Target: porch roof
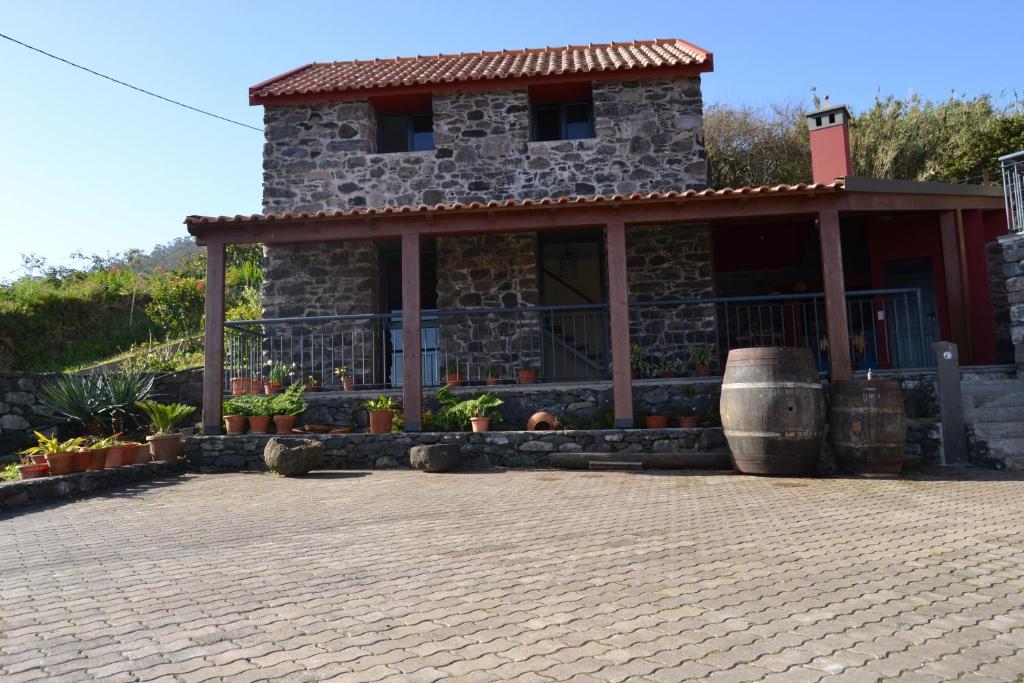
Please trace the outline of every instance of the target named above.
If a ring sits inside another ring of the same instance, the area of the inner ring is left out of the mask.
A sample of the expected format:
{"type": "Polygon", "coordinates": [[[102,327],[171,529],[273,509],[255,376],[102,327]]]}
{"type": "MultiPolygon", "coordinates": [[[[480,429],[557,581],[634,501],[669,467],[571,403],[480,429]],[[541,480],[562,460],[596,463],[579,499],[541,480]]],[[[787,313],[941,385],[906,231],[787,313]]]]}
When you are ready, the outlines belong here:
{"type": "Polygon", "coordinates": [[[428,235],[491,232],[526,231],[599,227],[614,219],[625,224],[703,222],[718,220],[738,220],[814,214],[821,210],[852,212],[879,211],[937,211],[961,209],[1003,209],[1002,195],[997,188],[933,183],[911,183],[847,177],[827,184],[800,184],[641,194],[584,196],[372,208],[354,208],[349,210],[225,216],[187,216],[184,222],[199,244],[220,243],[281,243],[361,239],[393,239],[409,233],[428,235]]]}

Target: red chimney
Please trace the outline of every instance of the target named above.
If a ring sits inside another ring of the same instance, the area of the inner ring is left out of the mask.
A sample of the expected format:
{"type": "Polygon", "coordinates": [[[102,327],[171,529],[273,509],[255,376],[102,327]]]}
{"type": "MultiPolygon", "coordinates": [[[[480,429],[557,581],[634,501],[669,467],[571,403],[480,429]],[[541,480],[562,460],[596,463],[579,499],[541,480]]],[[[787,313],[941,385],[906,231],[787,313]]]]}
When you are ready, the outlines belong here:
{"type": "Polygon", "coordinates": [[[809,129],[813,179],[815,183],[831,183],[836,179],[852,175],[852,166],[849,136],[849,112],[845,105],[829,106],[826,97],[826,108],[806,115],[809,129]]]}

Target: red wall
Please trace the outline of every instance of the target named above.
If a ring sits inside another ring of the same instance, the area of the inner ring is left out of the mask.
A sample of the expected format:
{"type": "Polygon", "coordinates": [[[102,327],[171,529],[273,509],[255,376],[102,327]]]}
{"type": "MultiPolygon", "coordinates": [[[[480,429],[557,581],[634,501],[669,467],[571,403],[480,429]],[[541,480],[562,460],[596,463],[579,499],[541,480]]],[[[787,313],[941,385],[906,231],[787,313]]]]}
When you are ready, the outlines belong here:
{"type": "Polygon", "coordinates": [[[967,293],[969,326],[973,350],[973,363],[978,364],[994,364],[998,362],[992,315],[991,293],[988,275],[987,257],[985,247],[999,236],[1006,233],[1005,214],[999,211],[963,211],[964,244],[968,289],[967,293]]]}

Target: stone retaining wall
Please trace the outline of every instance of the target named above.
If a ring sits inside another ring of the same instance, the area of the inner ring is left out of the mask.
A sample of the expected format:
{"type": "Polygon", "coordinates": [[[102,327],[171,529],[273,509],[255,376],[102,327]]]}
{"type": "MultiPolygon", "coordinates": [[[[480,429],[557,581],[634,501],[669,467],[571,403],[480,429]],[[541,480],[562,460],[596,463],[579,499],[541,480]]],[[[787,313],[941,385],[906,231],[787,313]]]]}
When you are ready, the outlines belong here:
{"type": "Polygon", "coordinates": [[[1014,349],[1014,361],[1020,366],[1024,366],[1024,235],[1011,234],[999,237],[997,243],[1002,253],[1003,267],[1010,339],[1014,349]]]}
{"type": "Polygon", "coordinates": [[[147,463],[89,472],[85,472],[5,483],[0,483],[0,513],[8,512],[18,507],[60,499],[70,498],[125,485],[179,474],[187,470],[187,460],[180,459],[175,461],[147,463]]]}

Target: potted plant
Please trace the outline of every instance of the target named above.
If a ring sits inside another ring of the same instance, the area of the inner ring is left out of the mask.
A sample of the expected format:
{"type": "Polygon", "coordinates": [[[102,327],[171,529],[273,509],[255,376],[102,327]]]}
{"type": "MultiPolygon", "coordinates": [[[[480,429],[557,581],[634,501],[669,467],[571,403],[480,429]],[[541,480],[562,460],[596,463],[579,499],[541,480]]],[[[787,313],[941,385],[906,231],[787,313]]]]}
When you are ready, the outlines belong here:
{"type": "Polygon", "coordinates": [[[291,373],[294,366],[289,366],[281,361],[268,361],[269,369],[268,375],[269,379],[264,386],[264,393],[270,395],[277,394],[281,391],[284,381],[291,373]]]}
{"type": "Polygon", "coordinates": [[[230,379],[231,396],[241,396],[246,394],[249,392],[250,384],[249,380],[241,377],[234,377],[230,379]]]}
{"type": "Polygon", "coordinates": [[[502,400],[492,393],[484,393],[478,397],[464,402],[465,410],[468,415],[471,426],[473,432],[488,432],[493,412],[504,403],[502,400]]]}
{"type": "Polygon", "coordinates": [[[120,433],[109,437],[109,442],[106,449],[105,468],[108,469],[133,464],[133,454],[134,450],[128,442],[120,440],[120,433]]]}
{"type": "Polygon", "coordinates": [[[684,363],[679,359],[666,360],[660,362],[657,366],[656,372],[659,378],[677,378],[681,377],[684,369],[684,363]]]}
{"type": "Polygon", "coordinates": [[[644,417],[644,423],[646,428],[651,429],[663,429],[668,427],[668,417],[665,415],[656,414],[654,415],[649,415],[644,417]]]}
{"type": "Polygon", "coordinates": [[[320,380],[313,375],[309,375],[305,380],[304,392],[315,392],[320,391],[320,380]]]}
{"type": "MultiPolygon", "coordinates": [[[[152,457],[148,444],[133,442],[128,446],[131,450],[131,463],[126,462],[126,464],[145,464],[152,461],[152,457]]],[[[126,453],[126,459],[128,457],[126,453]]]]}
{"type": "Polygon", "coordinates": [[[501,372],[499,367],[493,366],[488,366],[485,376],[485,385],[491,386],[500,384],[501,378],[501,372]]]}
{"type": "Polygon", "coordinates": [[[629,359],[632,379],[639,379],[641,375],[641,370],[644,364],[642,352],[640,346],[635,343],[631,343],[629,350],[629,359]]]}
{"type": "Polygon", "coordinates": [[[284,393],[274,397],[270,402],[276,433],[280,434],[289,433],[293,430],[297,416],[307,408],[307,404],[301,397],[301,386],[292,384],[284,393]]]}
{"type": "Polygon", "coordinates": [[[342,366],[334,369],[334,374],[335,376],[341,384],[344,391],[354,391],[356,387],[355,381],[349,368],[342,366]]]}
{"type": "Polygon", "coordinates": [[[145,438],[149,444],[153,460],[172,460],[180,455],[183,450],[184,442],[180,434],[174,431],[175,425],[196,411],[194,407],[177,403],[169,404],[163,404],[153,401],[141,401],[136,405],[149,417],[150,423],[149,427],[151,434],[145,438]]]}
{"type": "Polygon", "coordinates": [[[227,435],[237,435],[244,434],[248,412],[248,407],[247,402],[242,396],[224,401],[222,408],[227,435]]]}
{"type": "Polygon", "coordinates": [[[537,377],[537,368],[528,364],[523,364],[517,371],[518,380],[520,384],[535,384],[537,377]]]}
{"type": "Polygon", "coordinates": [[[116,439],[113,435],[102,438],[94,438],[85,450],[89,453],[90,460],[86,471],[94,471],[104,469],[106,466],[107,455],[110,448],[116,439]]]}
{"type": "Polygon", "coordinates": [[[272,398],[260,396],[254,396],[249,400],[248,423],[250,432],[254,434],[268,434],[269,426],[273,413],[272,398]]]}
{"type": "Polygon", "coordinates": [[[680,411],[680,415],[676,417],[677,427],[680,428],[698,428],[700,419],[695,413],[694,409],[689,406],[685,406],[680,411]]]}
{"type": "Polygon", "coordinates": [[[48,466],[52,475],[61,475],[71,473],[75,453],[80,447],[83,441],[82,437],[78,437],[61,442],[57,437],[48,437],[37,431],[35,434],[37,438],[37,445],[22,451],[22,455],[27,455],[32,458],[33,464],[44,464],[39,462],[40,458],[48,466]]]}
{"type": "Polygon", "coordinates": [[[391,431],[395,411],[398,407],[398,403],[391,397],[382,394],[376,399],[366,401],[363,405],[369,412],[370,433],[376,434],[387,433],[391,431]]]}
{"type": "Polygon", "coordinates": [[[47,476],[49,469],[48,465],[44,463],[40,464],[32,462],[16,465],[20,480],[39,478],[47,476]]]}
{"type": "Polygon", "coordinates": [[[708,345],[702,345],[694,347],[690,350],[689,357],[690,362],[695,366],[695,374],[699,377],[707,377],[711,375],[711,371],[710,367],[714,357],[714,348],[708,345]]]}
{"type": "Polygon", "coordinates": [[[459,365],[457,361],[451,361],[447,363],[443,378],[444,383],[454,388],[461,387],[463,383],[459,368],[459,365]]]}

